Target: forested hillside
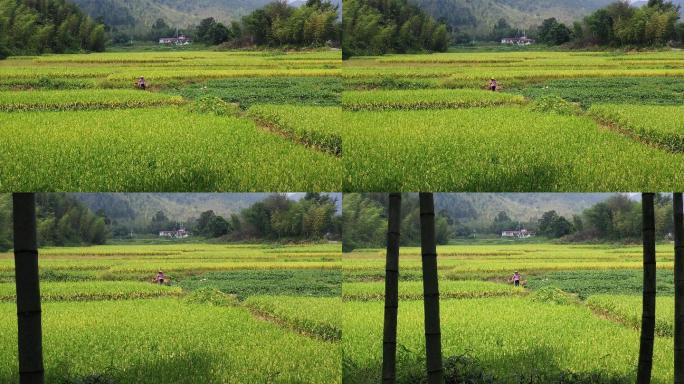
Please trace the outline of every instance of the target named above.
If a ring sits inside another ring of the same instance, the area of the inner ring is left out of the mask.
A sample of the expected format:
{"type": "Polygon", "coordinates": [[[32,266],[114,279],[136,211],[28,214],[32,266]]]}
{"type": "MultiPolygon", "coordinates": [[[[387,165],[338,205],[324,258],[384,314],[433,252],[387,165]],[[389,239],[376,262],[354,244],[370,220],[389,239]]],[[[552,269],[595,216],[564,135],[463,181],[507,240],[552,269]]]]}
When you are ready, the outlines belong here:
{"type": "Polygon", "coordinates": [[[454,32],[474,36],[484,36],[490,33],[494,25],[503,17],[512,27],[521,29],[539,25],[545,19],[553,17],[561,21],[570,23],[588,14],[594,10],[609,4],[611,0],[492,0],[480,0],[476,1],[464,0],[414,0],[415,3],[428,13],[440,21],[445,22],[454,32]]]}
{"type": "Polygon", "coordinates": [[[150,26],[159,18],[163,19],[169,24],[183,28],[196,24],[204,18],[212,17],[224,23],[236,20],[254,10],[267,4],[270,0],[195,0],[191,1],[173,0],[71,0],[93,17],[102,17],[107,25],[118,28],[130,28],[150,26]]]}
{"type": "Polygon", "coordinates": [[[85,14],[74,4],[65,0],[0,0],[0,59],[10,55],[49,53],[59,53],[79,51],[101,51],[105,49],[106,36],[105,27],[85,14]]]}

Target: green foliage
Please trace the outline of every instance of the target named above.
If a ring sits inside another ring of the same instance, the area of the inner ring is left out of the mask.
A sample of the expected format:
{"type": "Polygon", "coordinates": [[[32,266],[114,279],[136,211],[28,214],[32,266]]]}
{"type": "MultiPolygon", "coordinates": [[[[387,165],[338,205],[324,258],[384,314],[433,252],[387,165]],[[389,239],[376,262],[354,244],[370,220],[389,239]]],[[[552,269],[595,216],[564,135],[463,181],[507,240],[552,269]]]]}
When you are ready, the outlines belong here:
{"type": "Polygon", "coordinates": [[[537,302],[560,305],[568,305],[576,303],[577,299],[573,296],[567,293],[560,289],[553,287],[544,287],[534,291],[530,296],[530,300],[537,302]]]}
{"type": "Polygon", "coordinates": [[[575,115],[579,115],[582,111],[578,105],[567,101],[557,96],[543,96],[534,100],[530,105],[530,109],[536,112],[570,116],[575,115]]]}
{"type": "Polygon", "coordinates": [[[284,2],[274,1],[242,18],[240,30],[240,39],[254,45],[279,46],[293,45],[298,46],[312,46],[339,45],[340,33],[340,23],[338,19],[338,6],[328,1],[312,0],[299,7],[294,7],[284,2]]]}
{"type": "Polygon", "coordinates": [[[191,106],[191,111],[198,113],[205,113],[217,116],[238,116],[240,112],[239,106],[236,104],[226,102],[219,98],[210,96],[203,96],[195,101],[191,106]]]}
{"type": "Polygon", "coordinates": [[[342,91],[342,83],[339,78],[331,77],[289,77],[287,78],[265,78],[261,79],[249,78],[243,78],[214,80],[190,86],[182,89],[180,93],[186,98],[197,99],[209,96],[217,97],[229,103],[237,103],[244,109],[256,104],[285,104],[333,106],[339,104],[340,95],[342,91]]]}
{"type": "Polygon", "coordinates": [[[356,193],[345,194],[343,201],[342,215],[343,219],[343,252],[349,252],[356,248],[378,247],[385,243],[386,229],[387,225],[384,207],[376,201],[365,198],[360,194],[356,193]]]}
{"type": "Polygon", "coordinates": [[[493,107],[497,106],[523,104],[525,101],[523,97],[502,93],[463,89],[454,90],[448,89],[431,89],[427,90],[384,90],[362,91],[348,91],[343,93],[342,98],[343,108],[351,111],[370,110],[408,110],[431,109],[458,108],[481,107],[493,107]]]}
{"type": "Polygon", "coordinates": [[[339,296],[341,287],[341,274],[339,270],[303,270],[291,269],[286,270],[242,271],[210,272],[195,276],[179,281],[178,285],[188,290],[192,290],[212,288],[227,294],[235,295],[241,299],[256,295],[319,296],[339,296]]]}
{"type": "Polygon", "coordinates": [[[47,0],[40,2],[25,0],[1,0],[0,5],[0,59],[10,55],[37,54],[49,52],[60,53],[83,50],[92,51],[104,51],[106,37],[103,25],[95,22],[90,18],[82,13],[76,5],[62,0],[47,0]]]}
{"type": "Polygon", "coordinates": [[[345,2],[343,9],[343,37],[342,42],[343,56],[348,57],[362,55],[375,55],[389,53],[404,53],[414,51],[446,51],[449,43],[449,34],[445,25],[436,21],[415,5],[411,4],[405,0],[378,1],[358,0],[350,0],[345,2]]]}
{"type": "Polygon", "coordinates": [[[684,81],[677,77],[655,77],[647,78],[615,77],[598,79],[594,78],[559,80],[550,81],[539,84],[532,84],[528,85],[520,91],[523,95],[537,99],[549,96],[557,96],[574,103],[579,103],[583,108],[599,103],[622,104],[679,104],[684,96],[684,81]]]}
{"type": "Polygon", "coordinates": [[[95,214],[83,204],[73,197],[63,193],[43,193],[37,195],[36,201],[37,211],[37,226],[38,242],[40,246],[90,244],[104,244],[110,235],[103,216],[95,214]]]}
{"type": "MultiPolygon", "coordinates": [[[[609,270],[581,270],[546,273],[532,276],[528,279],[528,288],[536,290],[548,287],[554,287],[570,293],[577,294],[579,298],[584,299],[597,294],[624,295],[640,295],[643,289],[643,273],[638,270],[630,270],[613,269],[609,270]]],[[[674,291],[672,270],[660,269],[657,274],[657,293],[664,295],[672,295],[674,291]]]]}
{"type": "Polygon", "coordinates": [[[208,304],[216,306],[227,306],[236,305],[240,304],[235,295],[226,294],[217,289],[210,287],[202,287],[204,288],[199,288],[192,291],[183,297],[183,302],[194,304],[208,304]]]}
{"type": "Polygon", "coordinates": [[[653,106],[612,104],[608,105],[594,104],[589,112],[598,119],[619,129],[625,130],[642,140],[674,152],[684,152],[684,125],[679,118],[684,111],[684,106],[653,106]]]}
{"type": "MultiPolygon", "coordinates": [[[[462,281],[440,281],[440,299],[467,299],[491,297],[521,295],[526,293],[523,288],[518,288],[508,285],[493,282],[464,280],[462,281]]],[[[384,282],[355,282],[351,283],[345,282],[342,288],[342,298],[347,301],[351,300],[358,301],[384,300],[384,282]]],[[[401,281],[399,284],[399,298],[402,300],[419,300],[423,299],[423,289],[422,282],[418,281],[401,281]]]]}
{"type": "Polygon", "coordinates": [[[583,19],[581,24],[575,27],[578,43],[583,45],[640,46],[661,46],[677,38],[677,25],[680,17],[679,6],[667,1],[650,2],[643,6],[638,8],[631,7],[629,3],[617,1],[604,8],[598,10],[583,19]]]}

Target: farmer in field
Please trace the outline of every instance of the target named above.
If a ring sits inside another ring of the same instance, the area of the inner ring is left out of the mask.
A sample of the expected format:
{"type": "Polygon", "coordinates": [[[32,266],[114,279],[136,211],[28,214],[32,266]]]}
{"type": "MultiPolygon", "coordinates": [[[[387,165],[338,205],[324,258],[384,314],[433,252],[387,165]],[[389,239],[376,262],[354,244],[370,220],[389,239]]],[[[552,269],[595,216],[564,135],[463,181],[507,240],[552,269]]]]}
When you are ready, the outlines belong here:
{"type": "Polygon", "coordinates": [[[516,288],[520,286],[521,277],[518,271],[515,271],[515,272],[512,277],[511,280],[516,288]]]}
{"type": "Polygon", "coordinates": [[[154,283],[159,284],[164,284],[166,280],[166,278],[163,272],[163,271],[159,270],[157,274],[153,281],[154,283]]]}
{"type": "Polygon", "coordinates": [[[491,78],[489,84],[489,89],[494,92],[498,91],[497,90],[498,85],[496,80],[493,78],[491,78]]]}
{"type": "Polygon", "coordinates": [[[143,76],[140,76],[136,83],[137,88],[141,89],[142,90],[146,90],[146,84],[145,80],[143,76]]]}

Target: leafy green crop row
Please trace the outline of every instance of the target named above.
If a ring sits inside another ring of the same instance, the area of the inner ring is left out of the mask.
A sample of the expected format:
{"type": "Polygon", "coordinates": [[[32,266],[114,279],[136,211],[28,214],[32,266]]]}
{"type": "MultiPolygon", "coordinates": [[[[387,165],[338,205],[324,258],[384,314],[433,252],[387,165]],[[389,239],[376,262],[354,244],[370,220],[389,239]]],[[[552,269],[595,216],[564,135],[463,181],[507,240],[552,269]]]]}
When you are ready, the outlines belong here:
{"type": "Polygon", "coordinates": [[[178,105],[183,103],[183,98],[157,93],[128,90],[71,90],[69,91],[36,91],[14,92],[0,92],[0,112],[29,111],[60,111],[73,110],[96,109],[138,108],[169,105],[178,105]]]}
{"type": "MultiPolygon", "coordinates": [[[[522,294],[526,292],[521,288],[516,288],[511,285],[482,281],[441,281],[439,285],[441,299],[465,299],[487,297],[506,296],[522,294]]],[[[372,300],[384,300],[384,282],[366,282],[348,283],[344,282],[342,289],[343,300],[359,300],[363,301],[372,300]]],[[[423,289],[422,282],[414,281],[402,281],[399,285],[399,298],[404,300],[423,299],[423,289]]]]}
{"type": "Polygon", "coordinates": [[[114,111],[38,112],[0,115],[0,190],[11,191],[91,190],[108,191],[212,191],[216,190],[245,191],[281,191],[286,190],[331,191],[340,190],[341,163],[339,159],[301,147],[282,138],[262,131],[251,122],[244,119],[190,113],[178,108],[157,108],[114,111]]]}
{"type": "Polygon", "coordinates": [[[430,90],[390,90],[362,91],[351,91],[343,93],[342,100],[343,108],[354,111],[365,110],[390,110],[394,109],[405,110],[452,108],[483,107],[489,107],[502,105],[521,104],[525,101],[523,97],[509,94],[488,91],[470,90],[428,89],[430,90]]]}
{"type": "Polygon", "coordinates": [[[342,89],[342,83],[340,79],[332,77],[317,78],[313,77],[288,77],[286,78],[245,78],[214,80],[190,86],[182,89],[181,94],[185,97],[195,99],[207,96],[217,97],[227,102],[238,103],[244,108],[257,104],[270,104],[325,105],[330,106],[339,104],[339,100],[342,89]]]}

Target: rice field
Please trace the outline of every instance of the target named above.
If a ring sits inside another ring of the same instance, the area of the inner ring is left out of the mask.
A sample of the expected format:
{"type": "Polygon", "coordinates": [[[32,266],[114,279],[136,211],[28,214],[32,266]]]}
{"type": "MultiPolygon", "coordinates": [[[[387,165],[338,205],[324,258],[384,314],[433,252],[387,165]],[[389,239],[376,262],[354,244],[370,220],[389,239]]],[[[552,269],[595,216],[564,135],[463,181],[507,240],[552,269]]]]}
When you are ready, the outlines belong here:
{"type": "MultiPolygon", "coordinates": [[[[635,378],[638,357],[641,308],[642,250],[639,245],[579,245],[519,242],[499,245],[461,244],[438,246],[441,333],[444,372],[447,382],[508,383],[633,383],[635,378]],[[508,280],[515,270],[522,274],[523,286],[516,289],[508,280]]],[[[343,379],[345,383],[365,383],[381,381],[384,299],[384,249],[361,249],[343,255],[343,294],[344,310],[342,342],[344,364],[343,379]]],[[[397,367],[397,383],[415,383],[425,379],[425,350],[420,248],[403,246],[400,250],[397,367]]],[[[673,379],[673,319],[672,274],[673,244],[662,243],[657,245],[658,285],[657,321],[652,383],[670,383],[673,379]]]]}
{"type": "Polygon", "coordinates": [[[344,63],[342,76],[346,87],[342,97],[344,124],[342,128],[345,177],[343,188],[347,191],[427,190],[438,191],[594,191],[681,189],[684,183],[675,164],[681,163],[679,111],[684,83],[681,79],[684,53],[677,51],[632,53],[564,52],[460,52],[351,58],[344,63]],[[499,92],[486,91],[490,80],[496,78],[499,92]]]}
{"type": "MultiPolygon", "coordinates": [[[[40,263],[43,324],[43,346],[47,382],[100,382],[113,383],[146,382],[151,377],[167,382],[180,383],[210,382],[341,383],[341,330],[339,289],[341,285],[340,244],[307,244],[288,246],[274,246],[255,244],[187,244],[151,245],[112,245],[85,247],[46,248],[40,251],[40,263]],[[150,282],[158,269],[163,269],[170,281],[170,285],[157,285],[150,282]],[[328,283],[306,294],[304,290],[320,281],[328,283]],[[232,286],[217,284],[222,277],[229,277],[232,286]],[[139,268],[126,268],[126,264],[135,264],[139,268]],[[222,263],[227,269],[217,268],[217,263],[222,263]]],[[[0,272],[0,383],[17,381],[17,329],[12,254],[0,254],[3,266],[0,272]]]]}
{"type": "Polygon", "coordinates": [[[246,191],[341,191],[342,161],[324,145],[319,145],[320,135],[281,134],[245,112],[247,108],[275,102],[291,107],[285,112],[301,116],[308,104],[331,106],[320,114],[324,119],[320,124],[328,132],[336,132],[340,86],[341,57],[339,51],[296,52],[149,52],[49,55],[37,57],[16,57],[0,62],[0,160],[4,165],[0,171],[0,191],[246,191]],[[293,84],[276,99],[273,92],[252,93],[253,90],[274,85],[293,84]],[[135,83],[143,75],[148,88],[144,91],[136,89],[135,83]],[[229,88],[244,89],[242,93],[225,90],[229,88]]]}

